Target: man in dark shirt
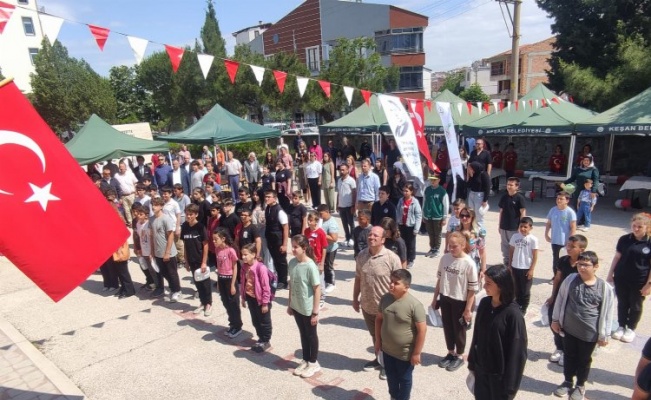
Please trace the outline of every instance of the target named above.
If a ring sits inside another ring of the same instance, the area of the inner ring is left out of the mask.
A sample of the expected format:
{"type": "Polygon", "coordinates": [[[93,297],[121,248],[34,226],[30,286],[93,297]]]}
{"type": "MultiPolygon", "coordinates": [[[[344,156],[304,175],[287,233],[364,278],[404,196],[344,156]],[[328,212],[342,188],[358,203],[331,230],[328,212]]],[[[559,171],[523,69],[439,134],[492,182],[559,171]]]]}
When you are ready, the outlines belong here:
{"type": "Polygon", "coordinates": [[[234,241],[237,236],[237,228],[241,221],[237,214],[235,212],[235,208],[232,199],[228,198],[223,200],[222,207],[224,213],[224,217],[220,221],[220,226],[226,228],[234,241]]]}
{"type": "Polygon", "coordinates": [[[348,143],[348,139],[349,138],[345,137],[342,139],[343,145],[341,150],[342,156],[342,158],[345,160],[348,156],[352,156],[355,161],[357,158],[357,154],[355,148],[355,147],[348,143]]]}
{"type": "Polygon", "coordinates": [[[114,178],[109,166],[104,166],[102,170],[102,178],[100,184],[100,189],[105,190],[110,188],[114,189],[117,195],[117,200],[121,199],[122,194],[119,182],[114,178]]]}
{"type": "Polygon", "coordinates": [[[258,228],[252,224],[251,214],[251,210],[245,208],[240,212],[239,216],[241,220],[241,225],[238,230],[238,234],[235,242],[239,252],[241,252],[242,247],[248,244],[255,243],[256,247],[256,258],[260,259],[261,249],[261,239],[258,228]]]}
{"type": "Polygon", "coordinates": [[[251,212],[253,208],[253,204],[250,198],[250,193],[247,187],[242,187],[238,190],[239,202],[235,206],[235,214],[240,215],[243,209],[247,209],[251,212]]]}
{"type": "Polygon", "coordinates": [[[475,161],[480,162],[484,167],[484,171],[486,171],[490,177],[492,169],[492,158],[489,151],[485,149],[485,144],[484,139],[476,139],[475,150],[472,151],[469,158],[468,163],[469,164],[475,161]]]}
{"type": "Polygon", "coordinates": [[[384,163],[390,176],[393,174],[393,168],[394,164],[398,161],[401,156],[400,150],[397,148],[395,140],[391,139],[389,142],[389,148],[384,155],[384,163]]]}
{"type": "Polygon", "coordinates": [[[324,150],[324,155],[326,152],[330,154],[330,158],[332,161],[336,160],[337,153],[339,150],[334,145],[334,144],[333,140],[328,140],[327,145],[323,150],[324,150]]]}

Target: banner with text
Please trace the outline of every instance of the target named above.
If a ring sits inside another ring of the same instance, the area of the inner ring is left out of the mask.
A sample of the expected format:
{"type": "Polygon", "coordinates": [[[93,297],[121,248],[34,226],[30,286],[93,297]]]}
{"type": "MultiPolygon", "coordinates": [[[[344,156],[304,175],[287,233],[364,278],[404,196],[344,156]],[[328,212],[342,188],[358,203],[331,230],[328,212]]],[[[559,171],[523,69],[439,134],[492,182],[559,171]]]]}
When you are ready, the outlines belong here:
{"type": "Polygon", "coordinates": [[[465,180],[465,175],[463,169],[459,151],[459,146],[452,116],[450,103],[446,102],[436,102],[436,107],[442,122],[442,126],[444,131],[451,168],[454,185],[456,189],[457,176],[465,180]]]}

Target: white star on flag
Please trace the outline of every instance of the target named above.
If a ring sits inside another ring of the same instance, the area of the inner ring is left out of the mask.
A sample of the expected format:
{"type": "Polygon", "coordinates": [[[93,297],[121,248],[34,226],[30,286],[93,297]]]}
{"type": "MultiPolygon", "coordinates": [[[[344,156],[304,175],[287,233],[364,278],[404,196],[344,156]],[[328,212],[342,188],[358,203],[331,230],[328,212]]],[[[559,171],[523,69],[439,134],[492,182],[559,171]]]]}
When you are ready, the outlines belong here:
{"type": "Polygon", "coordinates": [[[46,211],[48,201],[60,201],[60,199],[50,193],[52,183],[50,183],[41,188],[29,182],[29,184],[34,194],[28,198],[24,203],[35,202],[39,202],[44,211],[46,211]]]}

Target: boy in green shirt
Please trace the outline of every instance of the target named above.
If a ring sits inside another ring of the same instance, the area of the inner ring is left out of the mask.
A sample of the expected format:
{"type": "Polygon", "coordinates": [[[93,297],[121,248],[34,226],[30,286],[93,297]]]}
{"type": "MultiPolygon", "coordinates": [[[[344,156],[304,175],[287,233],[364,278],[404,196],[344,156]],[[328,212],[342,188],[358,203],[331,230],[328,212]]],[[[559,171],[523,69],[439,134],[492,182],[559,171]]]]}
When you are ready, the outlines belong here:
{"type": "Polygon", "coordinates": [[[425,257],[438,257],[441,244],[441,238],[442,230],[446,223],[447,216],[449,212],[449,199],[446,191],[440,184],[440,178],[436,175],[429,175],[430,186],[425,189],[423,211],[423,216],[429,239],[430,250],[425,257]]]}

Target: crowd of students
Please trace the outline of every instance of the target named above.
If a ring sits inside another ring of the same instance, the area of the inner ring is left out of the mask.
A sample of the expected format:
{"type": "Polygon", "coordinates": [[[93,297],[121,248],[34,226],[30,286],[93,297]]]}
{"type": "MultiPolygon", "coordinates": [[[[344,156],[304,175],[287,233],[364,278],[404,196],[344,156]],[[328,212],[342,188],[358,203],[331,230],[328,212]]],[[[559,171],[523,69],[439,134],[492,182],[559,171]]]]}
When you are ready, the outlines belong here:
{"type": "MultiPolygon", "coordinates": [[[[155,184],[156,176],[143,173],[142,160],[131,170],[123,160],[114,174],[107,164],[100,175],[88,172],[133,231],[134,251],[152,297],[163,297],[166,280],[171,302],[180,300],[179,267],[191,272],[199,302],[194,314],[212,315],[212,271],[217,272],[215,286],[229,318],[225,335],[233,339],[242,333],[241,308],[248,308],[258,340],[251,350],[261,353],[269,349],[272,332],[271,310],[276,290],[289,289],[288,314],[294,316],[301,338],[303,360],[293,373],[308,378],[319,371],[318,315],[336,286],[334,262],[340,246],[352,248],[357,265],[352,307],[362,312],[379,358],[365,364],[365,369],[380,369],[380,378],[387,379],[391,398],[409,399],[413,366],[418,365],[425,335],[425,308],[408,293],[416,254],[416,239],[423,224],[429,240],[428,258],[440,258],[432,310],[440,310],[447,353],[438,366],[452,373],[468,362],[477,399],[515,398],[526,363],[527,335],[524,319],[530,304],[530,293],[540,245],[533,231],[533,220],[526,216],[525,199],[519,192],[519,179],[511,176],[499,201],[499,231],[503,265],[487,267],[485,217],[487,205],[488,170],[477,157],[470,163],[468,177],[469,199],[450,200],[437,175],[431,174],[422,188],[407,180],[401,184],[402,195],[394,202],[394,190],[387,182],[393,174],[397,181],[408,178],[394,162],[391,172],[373,170],[371,160],[362,160],[362,172],[353,180],[348,164],[339,165],[338,177],[328,168],[337,199],[320,204],[320,196],[313,192],[311,205],[303,204],[304,190],[292,191],[292,172],[286,173],[282,154],[273,176],[270,163],[262,163],[259,178],[241,183],[229,176],[231,195],[222,196],[215,172],[200,174],[205,167],[203,161],[189,159],[192,170],[185,184],[177,181],[185,168],[176,158],[163,186],[155,184]],[[466,357],[466,332],[472,327],[472,313],[476,308],[475,333],[466,357]],[[337,212],[344,229],[342,236],[332,212],[337,212]],[[478,302],[474,296],[483,289],[487,297],[478,302]]],[[[583,399],[594,346],[605,346],[610,338],[631,343],[641,316],[643,299],[651,292],[649,274],[651,255],[651,217],[636,213],[631,224],[632,233],[621,237],[606,282],[595,276],[600,260],[588,247],[587,237],[576,234],[577,213],[570,207],[570,194],[560,191],[546,218],[545,239],[551,244],[553,269],[551,295],[546,302],[555,348],[549,360],[564,366],[564,380],[554,392],[555,396],[583,399]],[[617,301],[618,328],[611,333],[615,297],[617,301]],[[568,255],[559,257],[564,246],[568,255]]],[[[126,243],[101,268],[105,290],[123,299],[136,293],[128,269],[129,251],[126,243]]],[[[168,161],[161,155],[159,167],[168,161]]]]}

